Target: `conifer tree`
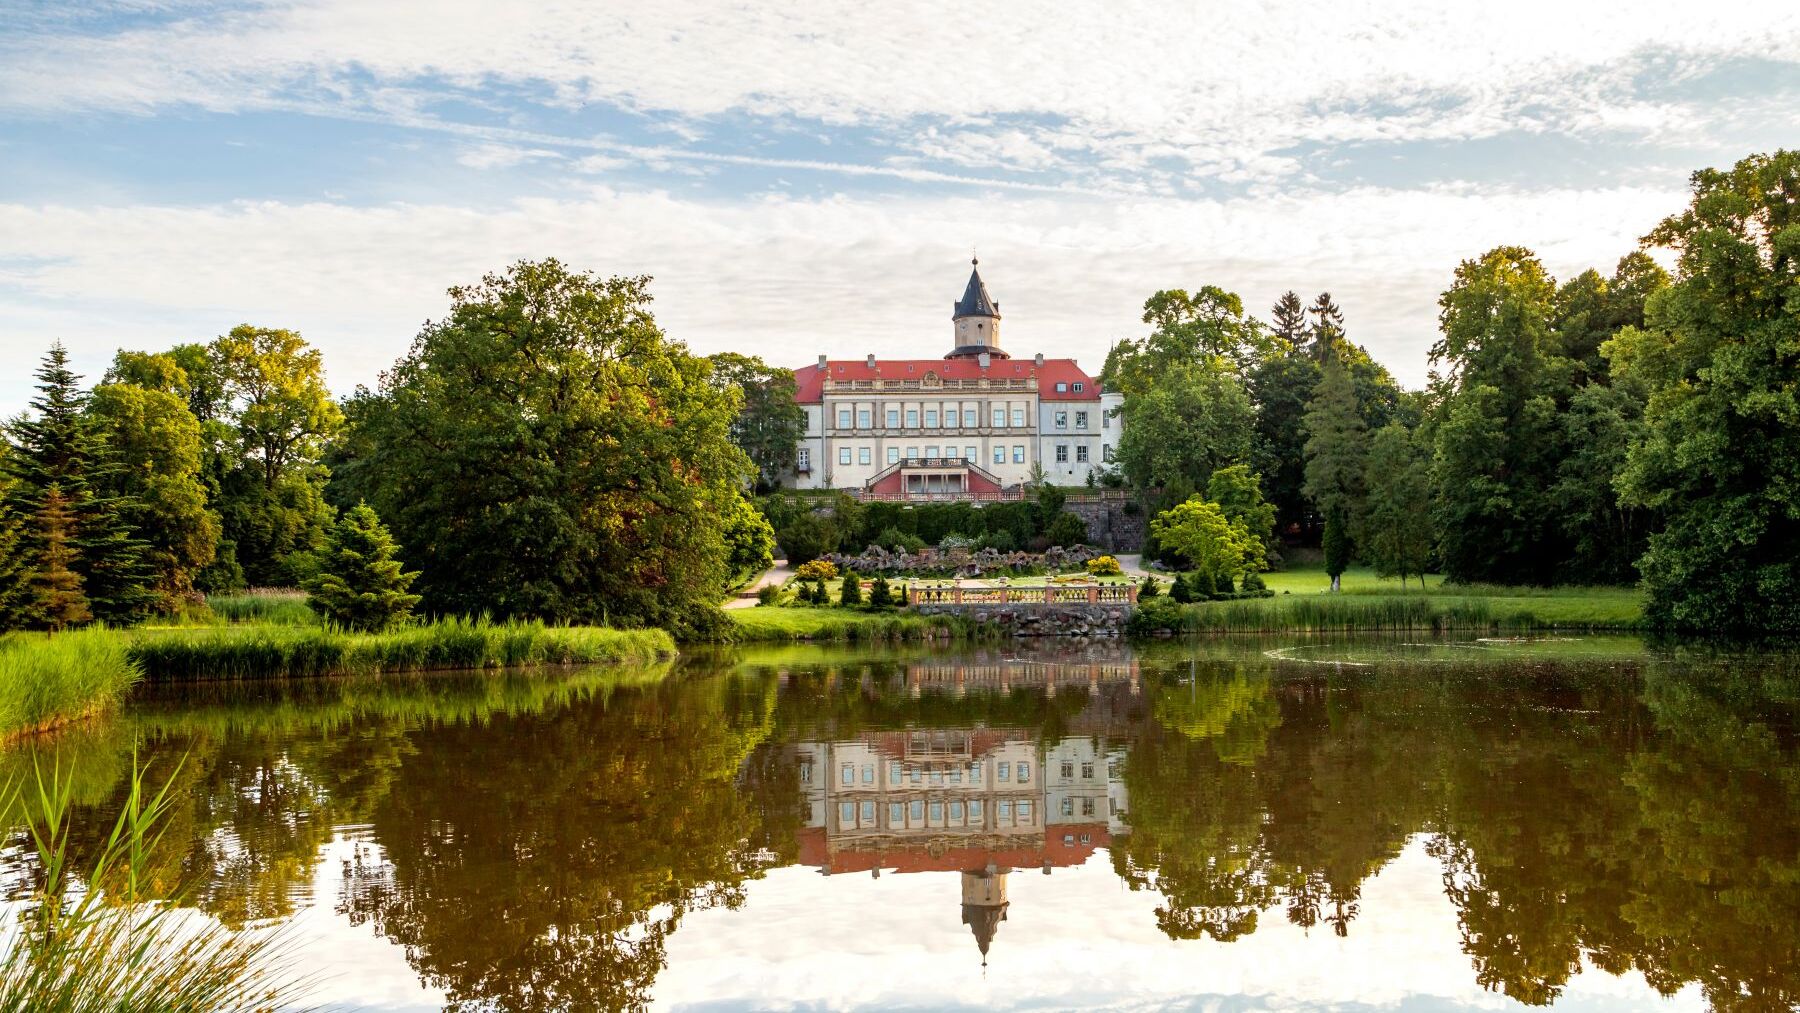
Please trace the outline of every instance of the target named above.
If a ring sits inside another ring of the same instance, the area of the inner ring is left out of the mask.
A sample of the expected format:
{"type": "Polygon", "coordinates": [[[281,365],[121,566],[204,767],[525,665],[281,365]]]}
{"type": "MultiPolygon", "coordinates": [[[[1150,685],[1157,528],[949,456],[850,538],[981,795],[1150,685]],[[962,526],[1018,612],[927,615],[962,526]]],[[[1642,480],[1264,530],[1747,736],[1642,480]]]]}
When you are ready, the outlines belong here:
{"type": "Polygon", "coordinates": [[[35,519],[42,548],[31,583],[34,598],[30,611],[34,624],[58,632],[92,620],[87,598],[83,592],[81,575],[71,568],[76,556],[71,537],[74,521],[67,498],[54,483],[42,496],[42,505],[35,519]]]}
{"type": "Polygon", "coordinates": [[[397,556],[400,549],[374,510],[365,503],[361,503],[344,514],[328,532],[326,545],[316,554],[317,572],[301,584],[309,592],[308,605],[329,622],[355,631],[378,632],[404,621],[421,597],[407,592],[419,573],[405,572],[397,556]]]}
{"type": "Polygon", "coordinates": [[[859,580],[853,572],[845,571],[840,586],[840,605],[860,605],[864,601],[859,580]]]}
{"type": "MultiPolygon", "coordinates": [[[[86,400],[79,378],[68,366],[66,351],[60,342],[53,344],[37,374],[39,394],[30,401],[31,412],[9,424],[13,448],[4,461],[9,485],[5,504],[14,517],[37,518],[43,513],[50,490],[56,489],[71,520],[64,533],[69,554],[66,565],[79,576],[92,616],[106,622],[128,623],[146,616],[156,600],[142,542],[124,519],[125,499],[95,494],[96,481],[106,479],[114,465],[107,443],[85,414],[86,400]]],[[[24,563],[34,571],[42,568],[47,545],[42,524],[34,524],[23,540],[24,563]]]]}
{"type": "Polygon", "coordinates": [[[1344,318],[1341,310],[1328,292],[1322,292],[1307,311],[1312,320],[1310,333],[1312,358],[1321,363],[1338,357],[1341,344],[1345,341],[1344,318]]]}
{"type": "Polygon", "coordinates": [[[1306,465],[1305,491],[1326,519],[1324,542],[1327,566],[1333,592],[1340,588],[1339,577],[1348,563],[1351,550],[1349,523],[1360,510],[1364,492],[1367,434],[1358,407],[1353,382],[1339,357],[1327,358],[1321,380],[1309,405],[1304,425],[1310,435],[1305,447],[1306,465]]]}
{"type": "Polygon", "coordinates": [[[1285,341],[1290,348],[1299,348],[1305,343],[1308,329],[1306,323],[1307,311],[1297,294],[1291,290],[1282,295],[1272,308],[1272,331],[1275,336],[1285,341]]]}

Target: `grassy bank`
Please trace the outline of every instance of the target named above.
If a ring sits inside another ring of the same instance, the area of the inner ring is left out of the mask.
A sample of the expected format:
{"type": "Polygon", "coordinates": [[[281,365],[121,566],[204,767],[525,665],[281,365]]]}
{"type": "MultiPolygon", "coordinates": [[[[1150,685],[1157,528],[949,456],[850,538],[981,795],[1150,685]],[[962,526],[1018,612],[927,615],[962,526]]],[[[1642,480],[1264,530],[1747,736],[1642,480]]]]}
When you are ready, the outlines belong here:
{"type": "Polygon", "coordinates": [[[547,664],[604,663],[642,663],[675,655],[675,643],[666,631],[550,626],[535,622],[499,623],[482,620],[449,619],[381,634],[356,634],[319,627],[262,625],[167,630],[141,634],[130,641],[129,654],[149,681],[224,679],[279,679],[362,673],[505,668],[547,664]]]}
{"type": "Polygon", "coordinates": [[[739,642],[798,641],[887,641],[967,638],[976,636],[977,625],[963,617],[945,615],[923,616],[891,612],[865,612],[848,609],[804,607],[762,606],[731,611],[726,613],[735,627],[733,639],[739,642]]]}
{"type": "Polygon", "coordinates": [[[223,595],[208,595],[206,601],[215,621],[230,623],[250,623],[280,625],[319,625],[318,615],[307,604],[307,594],[303,591],[288,589],[263,589],[223,595]]]}
{"type": "Polygon", "coordinates": [[[1273,598],[1180,605],[1159,598],[1134,618],[1134,633],[1162,627],[1180,632],[1230,632],[1237,633],[1436,631],[1448,630],[1507,631],[1555,630],[1618,631],[1638,629],[1642,616],[1637,604],[1577,597],[1464,596],[1396,593],[1385,595],[1278,595],[1273,598]]]}
{"type": "Polygon", "coordinates": [[[116,631],[91,629],[54,635],[16,634],[0,642],[0,742],[49,728],[109,708],[140,678],[140,671],[129,656],[124,636],[116,631]]]}

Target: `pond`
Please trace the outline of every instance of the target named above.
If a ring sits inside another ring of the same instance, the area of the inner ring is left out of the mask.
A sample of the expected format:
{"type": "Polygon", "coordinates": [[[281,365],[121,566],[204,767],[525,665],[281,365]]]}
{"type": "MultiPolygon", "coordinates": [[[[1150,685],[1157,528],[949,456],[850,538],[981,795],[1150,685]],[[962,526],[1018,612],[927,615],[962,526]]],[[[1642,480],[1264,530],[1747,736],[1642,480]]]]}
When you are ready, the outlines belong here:
{"type": "MultiPolygon", "coordinates": [[[[1652,648],[1622,638],[1433,641],[1295,638],[1121,645],[1023,641],[978,647],[755,648],[690,655],[667,667],[200,686],[144,693],[118,716],[38,745],[75,766],[86,842],[116,809],[135,750],[157,781],[176,768],[176,800],[156,881],[202,916],[236,927],[282,925],[296,962],[319,977],[313,1001],[348,1009],[921,1008],[1491,1009],[1540,1004],[1575,1010],[1791,1009],[1800,999],[1800,668],[1793,656],[1652,648]]],[[[27,750],[0,755],[9,776],[30,769],[27,750]]],[[[15,885],[29,873],[15,848],[8,869],[15,885]]]]}

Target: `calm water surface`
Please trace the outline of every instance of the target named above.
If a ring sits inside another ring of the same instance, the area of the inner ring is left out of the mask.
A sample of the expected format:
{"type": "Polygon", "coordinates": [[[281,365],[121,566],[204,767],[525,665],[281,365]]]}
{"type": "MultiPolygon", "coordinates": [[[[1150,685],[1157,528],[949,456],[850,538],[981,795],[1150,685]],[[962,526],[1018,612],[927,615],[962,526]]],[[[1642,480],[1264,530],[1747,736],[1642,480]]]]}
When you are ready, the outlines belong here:
{"type": "Polygon", "coordinates": [[[1792,656],[1648,650],[1634,641],[1430,642],[1292,639],[1086,648],[1047,643],[978,648],[767,648],[688,658],[671,668],[203,687],[144,695],[117,719],[40,746],[76,762],[88,840],[114,810],[134,745],[160,777],[185,755],[160,883],[204,916],[235,926],[286,925],[302,965],[323,977],[315,1000],[348,1009],[913,1008],[1494,1009],[1530,1004],[1582,1010],[1791,1009],[1800,999],[1800,666],[1792,656]]]}

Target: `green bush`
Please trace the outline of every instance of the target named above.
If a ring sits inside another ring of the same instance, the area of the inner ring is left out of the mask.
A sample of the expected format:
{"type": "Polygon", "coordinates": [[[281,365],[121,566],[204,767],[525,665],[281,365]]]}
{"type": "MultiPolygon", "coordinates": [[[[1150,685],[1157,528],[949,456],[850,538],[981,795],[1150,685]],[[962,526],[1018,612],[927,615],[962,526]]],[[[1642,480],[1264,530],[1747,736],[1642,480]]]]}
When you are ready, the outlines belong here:
{"type": "Polygon", "coordinates": [[[863,596],[859,579],[854,572],[846,571],[841,582],[839,600],[841,605],[850,606],[863,604],[863,596]]]}
{"type": "Polygon", "coordinates": [[[873,609],[884,609],[892,607],[894,600],[891,588],[885,577],[877,576],[871,585],[868,605],[873,609]]]}
{"type": "Polygon", "coordinates": [[[1254,572],[1245,574],[1241,582],[1242,589],[1246,591],[1255,591],[1259,592],[1267,590],[1266,583],[1260,575],[1254,572]]]}
{"type": "Polygon", "coordinates": [[[780,598],[780,587],[776,584],[765,584],[757,590],[757,599],[760,606],[767,606],[775,604],[780,598]]]}
{"type": "Polygon", "coordinates": [[[923,551],[926,547],[924,540],[913,534],[902,531],[896,527],[885,528],[873,543],[889,550],[913,554],[923,551]]]}
{"type": "Polygon", "coordinates": [[[1159,595],[1158,583],[1154,575],[1147,574],[1139,588],[1138,598],[1141,602],[1159,595]]]}
{"type": "Polygon", "coordinates": [[[1050,544],[1066,548],[1085,543],[1087,536],[1087,524],[1081,517],[1069,512],[1058,513],[1043,533],[1050,544]]]}
{"type": "Polygon", "coordinates": [[[1184,578],[1188,584],[1190,599],[1197,602],[1209,599],[1216,591],[1212,576],[1204,571],[1193,571],[1184,578]]]}
{"type": "Polygon", "coordinates": [[[1174,578],[1170,587],[1169,596],[1174,602],[1184,604],[1193,601],[1192,588],[1185,575],[1177,574],[1174,578]]]}
{"type": "Polygon", "coordinates": [[[1175,632],[1183,629],[1185,612],[1182,604],[1174,598],[1172,591],[1170,596],[1157,596],[1146,600],[1141,598],[1127,623],[1127,633],[1134,635],[1150,635],[1166,632],[1175,632]]]}

